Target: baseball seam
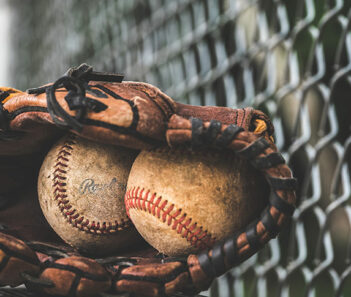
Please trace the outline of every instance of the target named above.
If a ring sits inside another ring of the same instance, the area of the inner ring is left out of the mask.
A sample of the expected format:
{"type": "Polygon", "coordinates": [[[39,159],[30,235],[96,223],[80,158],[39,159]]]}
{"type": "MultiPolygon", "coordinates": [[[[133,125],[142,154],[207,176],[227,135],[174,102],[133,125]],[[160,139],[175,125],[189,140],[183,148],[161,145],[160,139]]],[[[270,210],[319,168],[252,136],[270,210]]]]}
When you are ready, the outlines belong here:
{"type": "Polygon", "coordinates": [[[129,209],[135,209],[145,211],[159,219],[164,223],[165,223],[184,238],[193,246],[199,249],[211,248],[215,242],[215,238],[200,226],[199,226],[197,222],[192,223],[193,219],[188,217],[188,216],[181,208],[177,208],[175,204],[171,204],[168,200],[162,199],[162,196],[157,196],[157,194],[139,187],[133,187],[126,190],[125,199],[125,204],[127,213],[129,217],[129,209]]]}
{"type": "Polygon", "coordinates": [[[59,150],[56,158],[56,162],[53,168],[53,190],[54,198],[61,212],[69,223],[80,230],[90,233],[99,234],[108,234],[128,228],[131,225],[129,220],[125,220],[122,218],[120,223],[116,220],[113,222],[105,222],[91,221],[78,212],[71,204],[67,192],[67,171],[70,157],[74,148],[76,136],[71,133],[64,142],[59,150]]]}

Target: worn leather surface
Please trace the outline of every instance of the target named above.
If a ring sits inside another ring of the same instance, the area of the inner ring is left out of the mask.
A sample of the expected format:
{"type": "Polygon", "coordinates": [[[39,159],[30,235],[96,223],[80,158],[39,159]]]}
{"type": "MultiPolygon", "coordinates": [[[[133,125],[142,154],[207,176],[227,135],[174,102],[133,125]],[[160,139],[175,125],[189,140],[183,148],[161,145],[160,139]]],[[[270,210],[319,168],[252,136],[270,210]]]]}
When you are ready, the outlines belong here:
{"type": "MultiPolygon", "coordinates": [[[[165,143],[165,137],[169,120],[173,114],[177,114],[185,118],[196,117],[203,119],[204,121],[217,120],[227,124],[234,124],[242,127],[247,130],[256,128],[251,126],[254,118],[263,118],[268,127],[267,131],[270,135],[273,133],[272,126],[267,116],[260,112],[251,108],[239,109],[232,109],[224,107],[205,107],[193,106],[177,103],[157,88],[145,83],[125,82],[117,83],[89,82],[89,91],[86,97],[102,103],[106,109],[98,112],[88,112],[87,117],[83,120],[84,128],[80,135],[85,138],[104,143],[109,143],[139,149],[152,147],[161,143],[165,143]]],[[[6,111],[8,119],[10,119],[9,127],[11,131],[21,131],[21,135],[10,142],[2,143],[0,150],[1,155],[20,155],[42,150],[46,143],[57,136],[61,131],[53,125],[53,121],[47,109],[46,93],[36,95],[19,92],[18,96],[12,98],[4,103],[3,107],[6,111]]],[[[65,98],[68,92],[61,88],[56,91],[56,97],[59,104],[69,115],[73,116],[75,111],[70,110],[65,98]]]]}

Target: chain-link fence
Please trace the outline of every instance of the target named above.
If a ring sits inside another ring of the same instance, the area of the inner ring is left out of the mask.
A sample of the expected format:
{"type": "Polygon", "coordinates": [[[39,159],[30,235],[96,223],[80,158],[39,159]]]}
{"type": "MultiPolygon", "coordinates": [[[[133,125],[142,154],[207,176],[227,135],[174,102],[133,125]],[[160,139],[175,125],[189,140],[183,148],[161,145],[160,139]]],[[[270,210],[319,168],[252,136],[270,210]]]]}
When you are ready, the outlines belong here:
{"type": "Polygon", "coordinates": [[[253,106],[270,114],[276,129],[276,142],[299,181],[298,206],[293,219],[278,239],[273,240],[261,252],[217,280],[206,294],[213,296],[351,296],[351,206],[350,154],[351,148],[351,4],[349,0],[301,0],[291,1],[269,0],[143,0],[114,1],[62,0],[12,0],[10,3],[15,12],[12,39],[14,46],[11,72],[14,86],[23,89],[37,86],[56,79],[71,66],[86,62],[94,66],[95,70],[106,70],[126,73],[126,79],[145,81],[156,85],[176,100],[197,105],[215,105],[235,107],[253,106]]]}

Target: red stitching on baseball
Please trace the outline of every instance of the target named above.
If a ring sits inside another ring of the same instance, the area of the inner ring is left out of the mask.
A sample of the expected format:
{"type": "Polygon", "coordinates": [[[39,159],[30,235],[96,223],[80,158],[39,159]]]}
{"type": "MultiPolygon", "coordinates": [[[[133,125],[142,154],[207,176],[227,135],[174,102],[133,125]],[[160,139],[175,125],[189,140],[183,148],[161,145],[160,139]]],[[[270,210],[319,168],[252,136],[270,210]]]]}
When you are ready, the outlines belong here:
{"type": "Polygon", "coordinates": [[[130,220],[126,220],[122,219],[120,224],[115,219],[114,223],[108,222],[97,222],[93,221],[91,222],[82,215],[75,209],[72,209],[67,192],[66,185],[67,187],[66,179],[67,169],[69,161],[69,157],[74,148],[73,145],[77,143],[75,141],[76,135],[71,134],[61,147],[57,155],[56,162],[54,166],[53,177],[53,191],[54,197],[61,212],[70,224],[83,231],[96,234],[109,234],[130,227],[131,223],[130,220]]]}
{"type": "Polygon", "coordinates": [[[150,190],[145,191],[139,187],[134,187],[127,190],[125,196],[125,204],[128,217],[130,209],[138,209],[149,213],[158,218],[169,226],[184,238],[192,245],[200,249],[209,248],[213,246],[216,240],[206,230],[204,231],[202,226],[198,226],[196,222],[192,224],[192,218],[188,218],[186,213],[183,212],[180,208],[175,210],[176,206],[168,202],[168,200],[163,200],[161,196],[156,197],[156,193],[151,193],[150,190]]]}

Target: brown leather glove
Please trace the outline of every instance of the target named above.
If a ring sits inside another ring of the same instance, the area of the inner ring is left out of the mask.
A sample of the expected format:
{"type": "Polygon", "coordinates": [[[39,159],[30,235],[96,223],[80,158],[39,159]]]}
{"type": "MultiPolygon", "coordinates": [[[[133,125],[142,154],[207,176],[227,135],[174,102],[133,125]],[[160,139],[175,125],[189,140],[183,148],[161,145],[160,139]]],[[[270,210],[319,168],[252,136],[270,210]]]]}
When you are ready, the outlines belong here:
{"type": "Polygon", "coordinates": [[[177,103],[157,88],[145,83],[123,82],[120,75],[94,72],[90,66],[84,64],[79,67],[70,69],[65,75],[54,83],[24,92],[8,88],[0,89],[1,108],[0,115],[0,158],[1,162],[0,217],[0,285],[16,286],[23,283],[31,290],[64,296],[93,296],[98,293],[129,292],[144,296],[167,296],[180,292],[192,294],[208,288],[213,280],[255,253],[266,243],[278,234],[283,223],[294,211],[296,181],[272,142],[273,126],[265,114],[252,108],[236,109],[221,107],[197,107],[177,103]],[[43,158],[53,142],[68,130],[86,139],[137,149],[142,149],[163,145],[188,145],[194,149],[208,147],[230,150],[249,161],[257,170],[261,171],[271,188],[271,199],[261,216],[244,229],[222,242],[217,243],[213,248],[185,258],[175,258],[155,257],[156,252],[147,246],[104,259],[91,259],[80,255],[61,241],[46,223],[38,206],[36,190],[36,178],[43,158]]]}

